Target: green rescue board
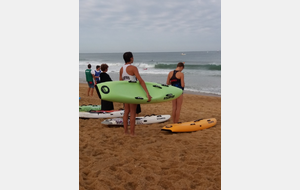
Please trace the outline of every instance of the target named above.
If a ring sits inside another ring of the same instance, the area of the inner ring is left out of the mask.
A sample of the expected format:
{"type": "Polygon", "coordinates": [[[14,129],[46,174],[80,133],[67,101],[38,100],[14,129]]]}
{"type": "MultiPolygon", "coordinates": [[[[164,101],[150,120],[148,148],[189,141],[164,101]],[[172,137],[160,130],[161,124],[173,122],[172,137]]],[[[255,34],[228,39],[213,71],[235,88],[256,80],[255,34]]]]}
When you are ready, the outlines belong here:
{"type": "Polygon", "coordinates": [[[79,112],[83,112],[96,111],[101,110],[101,105],[93,105],[89,104],[91,105],[85,105],[79,106],[79,112]]]}
{"type": "Polygon", "coordinates": [[[147,102],[148,100],[146,93],[138,81],[137,82],[127,81],[110,81],[106,82],[100,83],[96,85],[96,90],[100,99],[113,102],[136,104],[156,103],[163,102],[173,100],[179,97],[182,93],[182,89],[169,85],[162,84],[150,82],[145,82],[150,95],[152,98],[150,102],[147,102]]]}

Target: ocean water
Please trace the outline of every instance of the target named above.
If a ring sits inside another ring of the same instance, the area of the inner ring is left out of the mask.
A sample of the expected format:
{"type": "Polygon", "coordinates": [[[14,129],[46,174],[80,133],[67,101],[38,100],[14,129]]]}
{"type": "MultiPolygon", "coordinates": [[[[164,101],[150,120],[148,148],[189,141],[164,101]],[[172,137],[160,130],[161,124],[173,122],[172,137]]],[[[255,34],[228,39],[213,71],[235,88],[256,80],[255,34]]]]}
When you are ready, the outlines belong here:
{"type": "MultiPolygon", "coordinates": [[[[167,76],[169,72],[175,69],[178,62],[185,62],[185,67],[183,71],[185,83],[185,90],[201,93],[205,93],[217,95],[221,95],[221,51],[194,51],[192,52],[153,52],[137,53],[133,52],[134,60],[133,64],[137,67],[144,81],[153,82],[164,84],[166,83],[167,76]]],[[[124,64],[123,53],[79,53],[79,82],[82,83],[86,82],[84,72],[89,62],[92,66],[92,69],[95,69],[97,65],[100,65],[105,62],[109,67],[107,72],[113,80],[119,80],[119,70],[124,64]]]]}

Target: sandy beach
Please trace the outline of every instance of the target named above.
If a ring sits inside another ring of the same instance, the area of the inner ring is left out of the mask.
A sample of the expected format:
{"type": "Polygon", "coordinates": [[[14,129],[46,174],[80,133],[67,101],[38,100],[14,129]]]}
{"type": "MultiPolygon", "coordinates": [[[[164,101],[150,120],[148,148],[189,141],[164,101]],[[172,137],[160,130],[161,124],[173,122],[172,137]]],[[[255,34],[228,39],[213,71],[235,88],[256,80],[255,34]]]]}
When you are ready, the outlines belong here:
{"type": "MultiPolygon", "coordinates": [[[[187,122],[202,118],[217,118],[217,125],[211,128],[199,131],[188,133],[172,133],[165,131],[161,131],[162,126],[173,123],[171,119],[163,123],[147,125],[136,125],[136,137],[124,136],[123,126],[109,127],[100,123],[105,119],[79,119],[79,184],[80,190],[104,190],[108,189],[121,190],[133,190],[190,189],[216,190],[221,189],[221,97],[215,96],[207,96],[195,94],[189,94],[185,92],[180,118],[180,122],[187,122]]],[[[139,116],[149,115],[153,114],[160,115],[171,115],[172,107],[171,101],[153,104],[141,104],[142,111],[139,116]]],[[[87,96],[88,85],[85,83],[79,83],[79,105],[88,104],[100,105],[101,101],[98,96],[95,90],[93,96],[87,96]]],[[[122,108],[122,103],[114,103],[114,109],[122,108]]]]}

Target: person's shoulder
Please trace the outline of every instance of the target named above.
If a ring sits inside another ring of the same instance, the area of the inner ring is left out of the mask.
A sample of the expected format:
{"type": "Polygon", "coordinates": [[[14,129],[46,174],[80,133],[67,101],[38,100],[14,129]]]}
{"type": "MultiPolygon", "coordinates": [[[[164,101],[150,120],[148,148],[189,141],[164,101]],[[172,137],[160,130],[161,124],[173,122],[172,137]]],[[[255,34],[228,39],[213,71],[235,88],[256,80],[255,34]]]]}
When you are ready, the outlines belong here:
{"type": "Polygon", "coordinates": [[[181,72],[177,72],[177,73],[179,76],[183,76],[185,75],[181,72]]]}
{"type": "Polygon", "coordinates": [[[133,68],[137,68],[137,67],[131,64],[127,67],[133,68]]]}
{"type": "MultiPolygon", "coordinates": [[[[128,66],[129,70],[137,70],[138,71],[137,67],[133,65],[130,65],[128,66]]],[[[128,71],[128,70],[127,69],[127,71],[128,71]]]]}
{"type": "Polygon", "coordinates": [[[180,78],[184,78],[184,73],[180,72],[178,72],[180,78]]]}

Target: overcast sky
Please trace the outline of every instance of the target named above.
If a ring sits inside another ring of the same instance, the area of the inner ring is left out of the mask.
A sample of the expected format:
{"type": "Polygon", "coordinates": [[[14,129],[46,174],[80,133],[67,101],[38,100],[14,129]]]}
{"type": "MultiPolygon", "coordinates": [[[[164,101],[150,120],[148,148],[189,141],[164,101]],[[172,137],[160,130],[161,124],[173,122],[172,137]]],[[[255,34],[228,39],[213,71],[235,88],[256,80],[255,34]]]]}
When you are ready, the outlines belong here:
{"type": "Polygon", "coordinates": [[[194,51],[221,50],[221,0],[148,0],[150,1],[134,0],[79,0],[79,49],[80,53],[94,53],[117,52],[133,51],[134,52],[165,52],[180,51],[178,52],[194,51]]]}

